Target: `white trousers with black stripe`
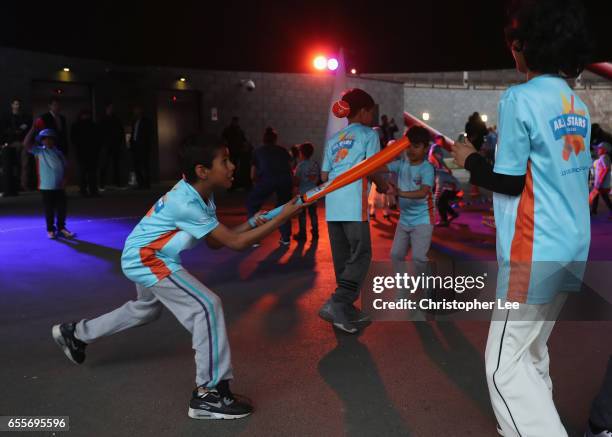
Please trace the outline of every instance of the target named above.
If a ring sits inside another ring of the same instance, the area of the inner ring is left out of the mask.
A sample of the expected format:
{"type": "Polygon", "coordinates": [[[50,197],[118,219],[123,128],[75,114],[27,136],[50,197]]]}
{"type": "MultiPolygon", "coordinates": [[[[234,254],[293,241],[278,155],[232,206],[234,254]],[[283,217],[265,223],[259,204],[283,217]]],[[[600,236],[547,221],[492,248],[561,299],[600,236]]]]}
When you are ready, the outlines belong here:
{"type": "Polygon", "coordinates": [[[195,351],[196,373],[196,382],[198,386],[214,387],[219,381],[232,378],[231,357],[222,306],[220,298],[185,270],[180,270],[163,279],[153,286],[148,288],[137,285],[137,298],[110,312],[93,319],[80,321],[76,327],[75,336],[86,343],[90,343],[102,337],[108,336],[126,329],[152,322],[158,318],[164,306],[173,313],[178,320],[192,335],[192,346],[195,351]]]}
{"type": "Polygon", "coordinates": [[[549,356],[547,342],[567,295],[560,292],[552,302],[539,305],[520,304],[520,308],[515,310],[494,310],[485,353],[487,381],[493,409],[505,437],[545,437],[549,436],[562,437],[567,435],[553,401],[552,382],[549,373],[549,356]]]}

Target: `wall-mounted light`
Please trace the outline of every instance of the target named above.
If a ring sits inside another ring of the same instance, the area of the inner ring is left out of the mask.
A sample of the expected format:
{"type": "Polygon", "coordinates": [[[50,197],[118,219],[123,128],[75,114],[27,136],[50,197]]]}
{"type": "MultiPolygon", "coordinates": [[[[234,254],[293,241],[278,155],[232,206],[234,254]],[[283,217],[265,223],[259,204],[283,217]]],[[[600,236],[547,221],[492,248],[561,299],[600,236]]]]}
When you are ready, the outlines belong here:
{"type": "Polygon", "coordinates": [[[422,118],[424,121],[428,121],[430,118],[430,114],[427,112],[423,112],[422,114],[422,118]]]}
{"type": "Polygon", "coordinates": [[[350,70],[351,74],[355,75],[357,74],[357,70],[354,68],[353,68],[350,70]]]}
{"type": "Polygon", "coordinates": [[[178,80],[181,82],[186,82],[187,80],[187,78],[185,77],[180,77],[178,80]]]}
{"type": "Polygon", "coordinates": [[[487,122],[488,120],[488,116],[486,114],[482,114],[481,117],[481,119],[483,122],[487,122]]]}
{"type": "Polygon", "coordinates": [[[63,70],[65,72],[70,72],[70,68],[68,67],[64,67],[63,70]]]}

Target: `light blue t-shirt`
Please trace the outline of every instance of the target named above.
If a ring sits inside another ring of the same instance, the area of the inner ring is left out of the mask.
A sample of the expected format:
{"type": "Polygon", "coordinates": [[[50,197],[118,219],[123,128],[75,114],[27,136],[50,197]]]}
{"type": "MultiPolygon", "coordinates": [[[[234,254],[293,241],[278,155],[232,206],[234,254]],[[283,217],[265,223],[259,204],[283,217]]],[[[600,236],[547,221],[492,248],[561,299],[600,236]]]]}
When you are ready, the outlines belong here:
{"type": "Polygon", "coordinates": [[[308,191],[316,187],[318,184],[320,176],[320,168],[319,164],[314,160],[309,159],[299,162],[296,168],[295,176],[299,179],[299,185],[298,187],[300,194],[304,194],[308,191]]]}
{"type": "Polygon", "coordinates": [[[66,163],[64,155],[57,147],[49,148],[43,145],[36,145],[29,152],[35,156],[36,168],[38,179],[38,190],[58,190],[64,188],[64,179],[66,163]]]}
{"type": "Polygon", "coordinates": [[[216,207],[212,196],[205,202],[197,191],[187,181],[181,180],[175,185],[173,189],[160,198],[135,227],[126,240],[121,260],[123,273],[131,280],[143,286],[148,287],[152,286],[175,271],[182,269],[180,255],[182,251],[194,247],[203,238],[217,227],[219,223],[216,216],[216,207]]]}
{"type": "Polygon", "coordinates": [[[573,291],[581,279],[580,271],[568,271],[568,263],[586,261],[590,244],[590,230],[588,177],[591,163],[589,149],[591,124],[588,108],[561,77],[543,74],[523,84],[511,87],[504,93],[499,104],[499,133],[494,172],[508,175],[526,175],[526,184],[522,194],[517,196],[494,193],[494,210],[497,233],[497,256],[500,267],[497,295],[513,301],[535,304],[550,302],[558,291],[573,291]]]}
{"type": "MultiPolygon", "coordinates": [[[[419,190],[424,186],[433,187],[435,174],[434,167],[426,160],[417,165],[413,165],[406,159],[400,159],[387,164],[387,168],[398,175],[398,189],[402,191],[415,191],[419,190]]],[[[404,226],[409,227],[424,224],[434,224],[434,206],[431,189],[426,197],[419,199],[410,199],[399,197],[400,215],[400,219],[399,223],[404,226]]]]}
{"type": "MultiPolygon", "coordinates": [[[[358,123],[352,123],[329,138],[325,148],[322,168],[322,172],[329,172],[329,180],[332,180],[352,167],[380,151],[380,144],[379,137],[373,129],[358,123]]],[[[370,185],[366,177],[360,180],[334,191],[326,196],[326,221],[368,221],[367,202],[370,185]]]]}

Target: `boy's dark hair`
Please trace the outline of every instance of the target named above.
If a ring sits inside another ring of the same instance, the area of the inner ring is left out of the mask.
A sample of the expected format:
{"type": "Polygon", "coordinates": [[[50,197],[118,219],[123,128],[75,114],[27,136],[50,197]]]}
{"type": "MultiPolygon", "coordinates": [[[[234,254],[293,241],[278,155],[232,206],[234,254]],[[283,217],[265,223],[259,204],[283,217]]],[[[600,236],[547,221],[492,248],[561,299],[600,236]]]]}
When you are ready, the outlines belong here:
{"type": "Polygon", "coordinates": [[[271,127],[267,127],[265,130],[264,134],[263,139],[264,144],[269,145],[267,144],[272,145],[276,144],[278,138],[278,134],[275,129],[271,127]]]}
{"type": "Polygon", "coordinates": [[[430,134],[428,130],[423,127],[419,126],[412,126],[407,132],[407,136],[411,144],[420,144],[418,143],[424,144],[426,148],[429,146],[430,134]]]}
{"type": "Polygon", "coordinates": [[[519,42],[517,47],[524,55],[528,68],[532,71],[550,74],[558,74],[564,77],[571,78],[577,77],[583,70],[589,59],[591,50],[591,44],[587,30],[586,14],[583,5],[577,0],[513,0],[508,9],[508,24],[505,30],[506,40],[509,46],[515,41],[519,42]]]}
{"type": "Polygon", "coordinates": [[[195,168],[198,165],[202,165],[207,168],[212,169],[213,161],[219,151],[226,147],[223,141],[215,136],[207,135],[200,135],[187,141],[183,147],[180,153],[181,170],[187,182],[194,183],[197,179],[195,168]]]}
{"type": "Polygon", "coordinates": [[[350,107],[350,111],[348,117],[349,118],[356,116],[359,111],[363,109],[369,110],[375,106],[374,100],[370,94],[361,89],[357,88],[353,88],[348,90],[343,94],[341,99],[347,102],[350,107]]]}
{"type": "Polygon", "coordinates": [[[23,103],[21,98],[17,97],[15,97],[11,99],[11,104],[15,102],[23,103]]]}
{"type": "Polygon", "coordinates": [[[314,147],[312,143],[308,142],[304,143],[299,146],[300,153],[301,152],[305,159],[308,159],[313,155],[314,151],[314,147]]]}

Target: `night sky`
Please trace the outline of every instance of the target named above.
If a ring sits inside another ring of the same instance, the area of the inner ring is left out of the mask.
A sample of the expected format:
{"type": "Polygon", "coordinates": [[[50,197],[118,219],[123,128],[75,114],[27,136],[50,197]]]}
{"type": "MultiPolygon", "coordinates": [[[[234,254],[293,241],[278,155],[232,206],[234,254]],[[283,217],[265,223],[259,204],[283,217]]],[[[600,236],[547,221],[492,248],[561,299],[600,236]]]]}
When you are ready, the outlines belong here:
{"type": "MultiPolygon", "coordinates": [[[[282,72],[310,72],[313,55],[320,53],[334,53],[338,47],[345,47],[348,68],[354,67],[363,73],[476,70],[514,68],[503,38],[505,8],[502,0],[474,1],[451,0],[437,1],[305,1],[301,2],[243,1],[229,0],[213,5],[205,1],[121,2],[14,2],[3,4],[3,19],[0,28],[0,45],[53,53],[107,60],[116,63],[142,65],[161,65],[210,69],[282,72]]],[[[612,1],[585,0],[589,13],[590,26],[596,47],[595,60],[612,60],[612,39],[609,29],[612,19],[612,1]]]]}

